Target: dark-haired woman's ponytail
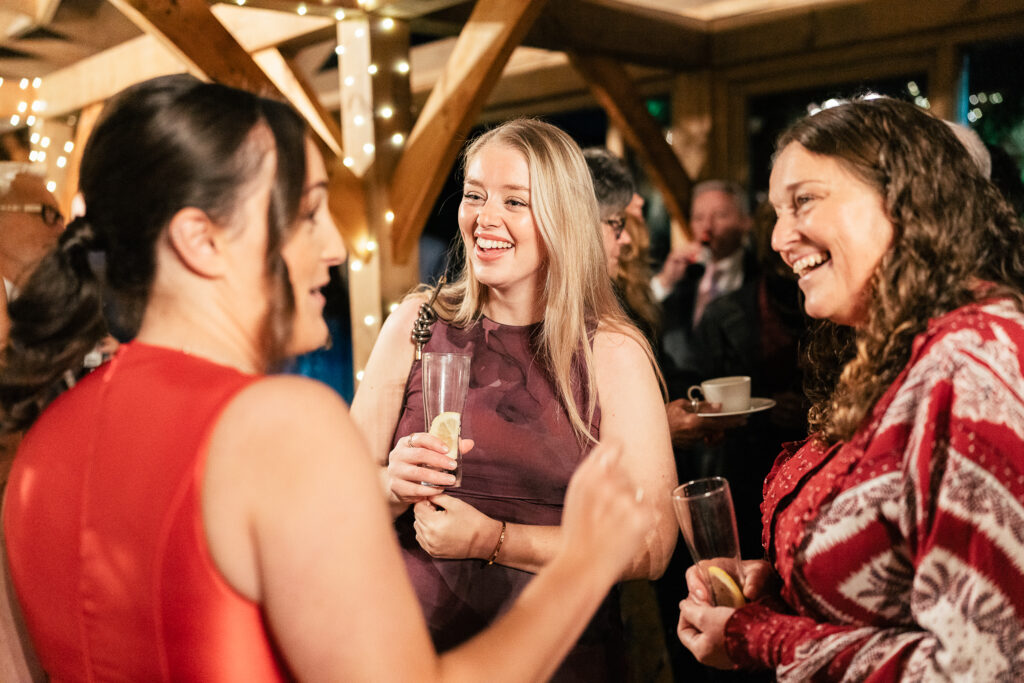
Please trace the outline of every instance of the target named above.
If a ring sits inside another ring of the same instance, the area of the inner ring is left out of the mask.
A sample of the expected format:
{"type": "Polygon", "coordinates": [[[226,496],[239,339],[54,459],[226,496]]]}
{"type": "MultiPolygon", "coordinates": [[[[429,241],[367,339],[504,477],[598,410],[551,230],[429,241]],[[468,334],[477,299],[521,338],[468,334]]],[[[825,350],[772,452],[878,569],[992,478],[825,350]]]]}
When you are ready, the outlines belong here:
{"type": "Polygon", "coordinates": [[[93,226],[83,217],[72,222],[61,236],[56,247],[37,265],[25,287],[9,304],[10,329],[8,339],[0,355],[0,434],[26,429],[56,395],[66,373],[80,368],[84,357],[106,333],[101,304],[102,285],[90,265],[89,253],[103,246],[93,226]]]}

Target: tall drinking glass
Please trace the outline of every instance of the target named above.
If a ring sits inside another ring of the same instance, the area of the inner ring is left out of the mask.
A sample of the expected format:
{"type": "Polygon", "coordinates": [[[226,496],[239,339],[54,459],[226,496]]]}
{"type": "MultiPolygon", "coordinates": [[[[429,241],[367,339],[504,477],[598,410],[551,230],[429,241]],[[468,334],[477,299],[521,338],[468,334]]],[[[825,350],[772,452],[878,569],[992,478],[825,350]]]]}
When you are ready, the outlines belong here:
{"type": "Polygon", "coordinates": [[[686,545],[706,585],[713,604],[737,607],[744,603],[742,592],[743,576],[736,520],[728,481],[720,476],[690,481],[678,486],[672,494],[674,508],[686,545]]]}
{"type": "Polygon", "coordinates": [[[467,354],[453,353],[425,352],[422,356],[422,391],[425,416],[426,431],[444,441],[449,449],[449,455],[458,462],[453,474],[456,480],[452,487],[461,487],[462,471],[462,459],[459,447],[462,417],[466,400],[469,382],[471,356],[467,354]]]}

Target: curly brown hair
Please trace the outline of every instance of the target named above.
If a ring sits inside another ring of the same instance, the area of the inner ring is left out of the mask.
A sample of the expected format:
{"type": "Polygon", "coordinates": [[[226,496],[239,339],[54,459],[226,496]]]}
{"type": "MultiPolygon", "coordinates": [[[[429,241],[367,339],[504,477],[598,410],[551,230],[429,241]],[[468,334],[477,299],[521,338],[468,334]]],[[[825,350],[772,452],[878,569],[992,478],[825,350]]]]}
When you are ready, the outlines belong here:
{"type": "Polygon", "coordinates": [[[908,362],[914,337],[926,329],[929,320],[974,301],[1001,294],[1024,302],[1024,228],[997,189],[988,181],[944,122],[908,103],[887,97],[850,101],[799,120],[778,139],[777,151],[795,142],[811,152],[834,159],[880,194],[893,227],[893,244],[882,257],[868,285],[868,313],[866,323],[852,330],[823,320],[808,346],[807,393],[812,402],[808,424],[826,444],[849,439],[908,362]]]}

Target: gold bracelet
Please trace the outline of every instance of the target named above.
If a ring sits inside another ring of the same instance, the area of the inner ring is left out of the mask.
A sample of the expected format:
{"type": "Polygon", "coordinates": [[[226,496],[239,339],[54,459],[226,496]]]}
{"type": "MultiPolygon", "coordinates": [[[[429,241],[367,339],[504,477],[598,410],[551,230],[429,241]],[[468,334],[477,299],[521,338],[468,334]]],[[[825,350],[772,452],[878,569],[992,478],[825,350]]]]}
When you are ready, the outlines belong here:
{"type": "Polygon", "coordinates": [[[492,565],[497,558],[505,537],[507,522],[502,521],[501,531],[496,545],[487,563],[488,565],[492,565]]]}

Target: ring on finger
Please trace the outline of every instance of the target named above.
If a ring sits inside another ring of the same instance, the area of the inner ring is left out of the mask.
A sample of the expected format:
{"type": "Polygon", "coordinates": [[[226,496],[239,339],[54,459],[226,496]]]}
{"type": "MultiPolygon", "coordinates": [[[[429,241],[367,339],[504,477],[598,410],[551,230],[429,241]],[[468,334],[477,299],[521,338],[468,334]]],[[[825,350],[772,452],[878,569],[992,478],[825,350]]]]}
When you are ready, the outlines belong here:
{"type": "Polygon", "coordinates": [[[411,448],[415,447],[414,439],[415,435],[416,434],[410,434],[408,438],[408,446],[411,448]]]}

